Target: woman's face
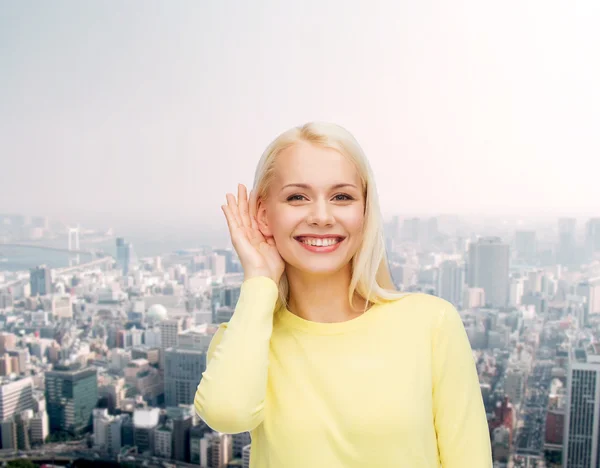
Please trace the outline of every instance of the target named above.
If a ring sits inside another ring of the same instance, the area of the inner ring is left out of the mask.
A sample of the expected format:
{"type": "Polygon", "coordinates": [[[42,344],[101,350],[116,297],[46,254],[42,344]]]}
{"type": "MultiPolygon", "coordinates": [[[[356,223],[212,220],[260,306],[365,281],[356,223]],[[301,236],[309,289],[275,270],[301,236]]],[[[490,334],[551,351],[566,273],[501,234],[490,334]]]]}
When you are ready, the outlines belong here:
{"type": "Polygon", "coordinates": [[[334,149],[324,148],[301,141],[281,152],[276,159],[273,178],[269,188],[267,199],[259,203],[258,216],[259,226],[264,235],[273,236],[278,250],[289,268],[295,268],[305,273],[330,274],[349,266],[350,261],[359,248],[362,241],[365,202],[361,186],[361,179],[353,163],[346,157],[334,149]]]}

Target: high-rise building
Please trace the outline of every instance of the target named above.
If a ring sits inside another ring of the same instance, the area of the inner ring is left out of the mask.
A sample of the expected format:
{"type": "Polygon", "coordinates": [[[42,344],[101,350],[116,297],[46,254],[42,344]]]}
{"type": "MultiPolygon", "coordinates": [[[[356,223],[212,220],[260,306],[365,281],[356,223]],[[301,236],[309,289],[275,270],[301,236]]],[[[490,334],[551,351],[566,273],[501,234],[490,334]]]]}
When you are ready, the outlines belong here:
{"type": "Polygon", "coordinates": [[[194,414],[193,405],[187,406],[181,405],[177,407],[167,407],[166,409],[167,417],[172,421],[173,449],[172,458],[177,461],[188,462],[190,461],[189,443],[190,439],[190,432],[193,422],[194,414]]]}
{"type": "Polygon", "coordinates": [[[205,433],[209,431],[201,424],[196,426],[192,426],[190,429],[190,440],[189,444],[190,458],[190,463],[199,465],[201,460],[201,443],[205,433]]]}
{"type": "Polygon", "coordinates": [[[219,468],[226,465],[231,461],[233,449],[232,440],[232,435],[214,432],[205,434],[200,443],[200,464],[205,467],[210,468],[219,468]]]}
{"type": "Polygon", "coordinates": [[[211,301],[212,319],[213,323],[216,323],[216,311],[221,307],[228,307],[232,309],[235,309],[241,290],[241,283],[236,284],[225,284],[212,287],[211,296],[211,301]]]}
{"type": "Polygon", "coordinates": [[[404,219],[402,224],[401,237],[402,240],[410,242],[419,242],[420,238],[421,230],[421,224],[419,218],[411,218],[409,219],[404,219]]]}
{"type": "Polygon", "coordinates": [[[483,288],[485,295],[486,305],[492,307],[506,307],[508,302],[509,290],[509,271],[510,249],[508,244],[503,243],[499,237],[482,237],[475,243],[470,244],[469,249],[469,259],[467,275],[468,287],[483,288]]]}
{"type": "Polygon", "coordinates": [[[563,468],[588,467],[596,467],[600,465],[599,442],[600,418],[600,356],[595,351],[576,348],[570,351],[567,379],[567,401],[565,417],[563,456],[562,464],[563,468]]]}
{"type": "Polygon", "coordinates": [[[439,227],[438,218],[434,217],[432,217],[427,221],[426,228],[426,238],[428,242],[434,242],[437,238],[439,235],[439,227]]]}
{"type": "Polygon", "coordinates": [[[127,276],[130,272],[131,268],[135,262],[135,256],[132,243],[126,243],[124,238],[120,237],[116,239],[116,252],[117,262],[122,272],[123,276],[127,276]]]}
{"type": "Polygon", "coordinates": [[[594,314],[600,314],[600,277],[596,277],[576,284],[576,295],[585,298],[585,311],[587,317],[594,314]]]}
{"type": "Polygon", "coordinates": [[[94,448],[101,450],[105,450],[106,446],[106,434],[108,425],[110,418],[107,408],[94,408],[92,412],[93,424],[94,448]]]}
{"type": "Polygon", "coordinates": [[[558,235],[557,258],[557,263],[564,265],[573,265],[578,263],[576,244],[576,224],[577,222],[575,218],[560,218],[558,221],[558,235]]]}
{"type": "Polygon", "coordinates": [[[4,420],[0,421],[0,436],[1,434],[0,442],[2,449],[17,449],[17,434],[16,425],[13,419],[4,420]]]}
{"type": "Polygon", "coordinates": [[[30,269],[30,278],[31,296],[41,296],[46,295],[51,293],[51,286],[52,282],[51,277],[51,270],[44,265],[43,265],[30,269]]]}
{"type": "Polygon", "coordinates": [[[147,452],[151,454],[154,454],[155,438],[155,432],[159,422],[160,412],[159,408],[152,408],[148,409],[136,409],[133,414],[134,438],[134,443],[137,447],[138,453],[143,454],[147,452]]]}
{"type": "Polygon", "coordinates": [[[0,382],[0,421],[12,418],[16,414],[29,409],[33,409],[34,405],[33,392],[33,383],[31,377],[26,377],[16,380],[8,380],[0,382]]]}
{"type": "Polygon", "coordinates": [[[46,440],[49,434],[49,420],[48,415],[45,409],[43,411],[39,411],[33,415],[29,422],[30,430],[30,437],[31,443],[36,445],[43,444],[46,440]]]}
{"type": "Polygon", "coordinates": [[[167,421],[166,423],[157,427],[154,434],[155,438],[154,443],[154,455],[161,458],[170,459],[172,458],[172,450],[174,438],[172,428],[172,421],[167,421]]]}
{"type": "Polygon", "coordinates": [[[165,405],[168,406],[188,405],[193,404],[195,394],[198,384],[199,378],[206,369],[206,353],[200,350],[192,349],[168,348],[165,353],[165,372],[164,377],[165,405]]]}
{"type": "Polygon", "coordinates": [[[178,318],[172,319],[167,319],[160,322],[159,326],[161,334],[161,347],[164,349],[171,347],[177,346],[177,342],[178,334],[183,331],[183,323],[182,319],[178,318]]]}
{"type": "Polygon", "coordinates": [[[212,275],[219,277],[224,276],[227,272],[227,257],[214,253],[209,257],[209,262],[212,275]]]}
{"type": "Polygon", "coordinates": [[[225,273],[230,273],[235,272],[234,263],[233,261],[234,251],[230,249],[216,249],[212,252],[225,258],[225,273]]]}
{"type": "Polygon", "coordinates": [[[457,307],[462,304],[465,279],[465,271],[464,266],[456,261],[449,260],[441,263],[439,268],[438,283],[437,289],[438,293],[438,296],[448,301],[457,307]]]}
{"type": "Polygon", "coordinates": [[[600,218],[590,218],[586,224],[585,233],[585,241],[586,253],[589,261],[596,253],[600,253],[600,218]]]}
{"type": "Polygon", "coordinates": [[[529,261],[533,260],[537,252],[536,231],[516,231],[515,236],[515,248],[518,258],[522,260],[529,261]]]}
{"type": "Polygon", "coordinates": [[[522,299],[525,291],[524,278],[520,277],[510,278],[509,289],[509,306],[516,307],[522,303],[522,299]]]}
{"type": "Polygon", "coordinates": [[[97,372],[95,368],[78,368],[74,365],[69,367],[65,366],[56,366],[54,370],[46,372],[45,377],[46,399],[51,431],[64,431],[75,435],[83,433],[90,429],[92,425],[92,412],[98,402],[98,391],[97,372]]]}

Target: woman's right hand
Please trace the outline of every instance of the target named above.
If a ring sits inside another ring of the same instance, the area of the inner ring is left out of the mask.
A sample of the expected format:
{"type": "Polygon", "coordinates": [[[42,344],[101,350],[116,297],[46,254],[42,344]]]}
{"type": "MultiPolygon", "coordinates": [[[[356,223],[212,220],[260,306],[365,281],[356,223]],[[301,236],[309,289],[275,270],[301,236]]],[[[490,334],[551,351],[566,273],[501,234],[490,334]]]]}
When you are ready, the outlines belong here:
{"type": "Polygon", "coordinates": [[[256,194],[251,192],[249,201],[246,188],[243,184],[238,184],[238,198],[237,203],[233,194],[228,193],[226,196],[228,204],[220,206],[225,214],[231,237],[232,243],[240,259],[244,272],[245,279],[258,276],[266,276],[271,278],[277,285],[284,270],[285,264],[277,249],[273,237],[265,238],[259,229],[256,219],[257,200],[256,194]]]}

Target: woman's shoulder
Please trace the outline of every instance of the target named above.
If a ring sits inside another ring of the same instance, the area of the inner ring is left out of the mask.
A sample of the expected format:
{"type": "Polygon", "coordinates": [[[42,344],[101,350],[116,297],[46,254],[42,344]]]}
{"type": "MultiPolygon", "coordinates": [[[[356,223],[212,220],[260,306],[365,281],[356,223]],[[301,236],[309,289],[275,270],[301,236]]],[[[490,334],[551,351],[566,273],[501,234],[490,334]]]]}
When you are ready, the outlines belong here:
{"type": "Polygon", "coordinates": [[[435,321],[439,319],[446,313],[456,311],[455,307],[448,301],[440,297],[430,294],[419,292],[407,293],[383,305],[387,308],[400,315],[404,318],[409,317],[415,320],[431,320],[435,321]]]}

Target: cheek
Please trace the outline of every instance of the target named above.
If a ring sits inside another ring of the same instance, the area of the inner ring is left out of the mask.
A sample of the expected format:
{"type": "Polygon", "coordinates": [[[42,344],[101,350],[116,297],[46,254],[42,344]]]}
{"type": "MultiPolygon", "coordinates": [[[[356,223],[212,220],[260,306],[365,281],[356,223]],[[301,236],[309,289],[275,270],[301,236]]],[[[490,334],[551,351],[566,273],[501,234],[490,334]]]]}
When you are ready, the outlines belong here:
{"type": "Polygon", "coordinates": [[[279,239],[289,238],[293,232],[298,223],[297,215],[295,218],[294,213],[284,207],[272,211],[269,217],[269,224],[274,237],[276,241],[279,239]]]}
{"type": "Polygon", "coordinates": [[[343,221],[346,228],[350,233],[356,236],[361,235],[364,227],[364,216],[362,208],[358,208],[347,213],[343,221]]]}

